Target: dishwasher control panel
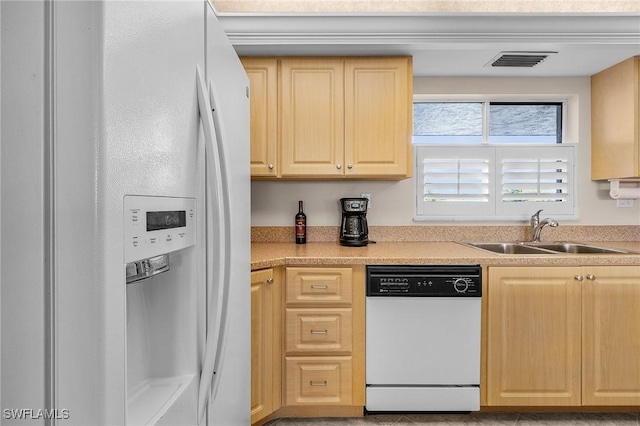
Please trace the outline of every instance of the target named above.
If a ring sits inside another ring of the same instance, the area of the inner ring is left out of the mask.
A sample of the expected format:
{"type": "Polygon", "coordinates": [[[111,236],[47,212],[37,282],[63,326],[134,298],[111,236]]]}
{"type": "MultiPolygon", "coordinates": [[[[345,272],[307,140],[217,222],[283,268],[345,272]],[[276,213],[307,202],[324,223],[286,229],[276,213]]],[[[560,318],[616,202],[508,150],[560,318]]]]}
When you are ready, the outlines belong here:
{"type": "Polygon", "coordinates": [[[480,265],[368,265],[366,269],[366,296],[371,297],[397,296],[420,297],[481,297],[482,290],[481,269],[480,265]]]}

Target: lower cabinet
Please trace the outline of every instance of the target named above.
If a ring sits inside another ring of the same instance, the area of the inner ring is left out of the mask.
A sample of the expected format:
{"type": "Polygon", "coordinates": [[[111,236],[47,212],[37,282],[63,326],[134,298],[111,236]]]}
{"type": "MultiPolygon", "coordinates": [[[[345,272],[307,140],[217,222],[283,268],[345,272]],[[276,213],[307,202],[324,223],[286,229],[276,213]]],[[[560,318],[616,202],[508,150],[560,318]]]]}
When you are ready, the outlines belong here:
{"type": "Polygon", "coordinates": [[[640,406],[640,268],[636,266],[580,266],[574,267],[488,267],[487,362],[487,401],[489,406],[640,406]]]}
{"type": "Polygon", "coordinates": [[[362,416],[365,401],[364,314],[365,295],[364,266],[345,267],[280,267],[252,272],[251,293],[252,312],[251,323],[251,369],[251,423],[259,425],[278,417],[362,416]]]}
{"type": "Polygon", "coordinates": [[[251,275],[251,424],[256,423],[270,415],[280,408],[281,402],[281,331],[281,289],[280,268],[255,271],[251,275]]]}
{"type": "Polygon", "coordinates": [[[285,351],[284,368],[285,380],[283,406],[364,406],[364,268],[338,267],[287,267],[285,274],[285,351]],[[358,284],[354,286],[354,280],[358,280],[358,284]]]}
{"type": "Polygon", "coordinates": [[[352,395],[352,356],[311,356],[309,357],[285,357],[286,390],[285,399],[287,405],[351,405],[353,400],[352,395]]]}
{"type": "Polygon", "coordinates": [[[584,277],[582,298],[583,316],[583,356],[582,405],[611,405],[640,406],[640,266],[595,267],[583,268],[584,277]]]}
{"type": "MultiPolygon", "coordinates": [[[[484,299],[486,326],[486,383],[484,400],[488,406],[512,407],[543,406],[640,407],[640,266],[493,267],[487,267],[487,286],[484,299]]],[[[364,265],[349,267],[280,267],[252,272],[251,293],[252,314],[251,349],[251,422],[259,425],[274,417],[343,416],[362,416],[365,400],[365,314],[365,278],[364,265]]]]}

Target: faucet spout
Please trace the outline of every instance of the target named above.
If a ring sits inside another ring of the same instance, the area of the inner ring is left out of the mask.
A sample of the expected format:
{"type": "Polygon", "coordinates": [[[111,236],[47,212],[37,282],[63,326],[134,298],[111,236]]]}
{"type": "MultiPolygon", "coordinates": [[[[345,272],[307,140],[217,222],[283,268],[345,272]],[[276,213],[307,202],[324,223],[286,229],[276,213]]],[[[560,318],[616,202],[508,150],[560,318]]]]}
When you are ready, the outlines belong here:
{"type": "Polygon", "coordinates": [[[559,226],[559,224],[556,220],[548,218],[541,220],[539,218],[539,214],[544,210],[540,209],[531,217],[530,224],[531,238],[531,242],[540,242],[541,233],[543,228],[546,226],[555,227],[559,226]]]}

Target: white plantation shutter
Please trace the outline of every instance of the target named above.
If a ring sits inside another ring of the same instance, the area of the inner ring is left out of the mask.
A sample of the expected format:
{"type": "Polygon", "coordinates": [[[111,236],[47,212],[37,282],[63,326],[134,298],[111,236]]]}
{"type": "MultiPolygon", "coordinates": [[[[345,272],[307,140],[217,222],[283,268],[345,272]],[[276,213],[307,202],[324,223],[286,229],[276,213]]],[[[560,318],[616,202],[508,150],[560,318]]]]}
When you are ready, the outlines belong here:
{"type": "Polygon", "coordinates": [[[542,147],[506,147],[498,148],[496,152],[496,160],[500,169],[500,189],[499,200],[496,211],[497,215],[510,215],[528,213],[533,209],[545,209],[545,214],[573,214],[574,194],[573,186],[574,166],[574,146],[568,145],[554,145],[542,147]]]}
{"type": "Polygon", "coordinates": [[[481,202],[488,202],[489,194],[489,160],[483,159],[424,159],[424,194],[426,198],[438,201],[481,202]]]}
{"type": "Polygon", "coordinates": [[[492,214],[494,207],[493,193],[494,175],[492,164],[494,160],[494,155],[491,149],[486,147],[468,147],[463,150],[447,147],[424,146],[417,148],[417,166],[422,178],[418,180],[418,214],[433,215],[463,215],[471,209],[482,214],[492,214]]]}
{"type": "Polygon", "coordinates": [[[544,215],[574,215],[574,146],[557,144],[545,146],[508,146],[504,145],[480,146],[416,146],[417,217],[441,220],[473,218],[516,219],[527,218],[539,209],[545,209],[544,215]]]}
{"type": "Polygon", "coordinates": [[[568,195],[568,159],[522,159],[506,158],[501,160],[502,174],[501,183],[502,187],[501,202],[544,202],[565,201],[568,195]]]}

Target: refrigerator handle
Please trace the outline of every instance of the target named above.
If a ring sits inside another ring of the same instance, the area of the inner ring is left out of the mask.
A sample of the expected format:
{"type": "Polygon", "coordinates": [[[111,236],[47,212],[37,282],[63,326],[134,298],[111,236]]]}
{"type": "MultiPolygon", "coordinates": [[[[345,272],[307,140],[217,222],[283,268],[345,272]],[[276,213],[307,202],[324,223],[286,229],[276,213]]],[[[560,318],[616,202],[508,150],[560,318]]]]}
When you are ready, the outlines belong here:
{"type": "Polygon", "coordinates": [[[216,100],[217,98],[213,81],[209,80],[209,86],[211,114],[214,123],[215,139],[218,145],[212,145],[212,149],[218,147],[218,166],[220,182],[222,187],[222,197],[220,209],[223,213],[221,233],[225,234],[220,248],[223,254],[223,279],[220,286],[220,316],[218,324],[218,335],[216,351],[214,358],[213,379],[211,385],[211,403],[216,399],[224,358],[226,342],[229,302],[231,279],[231,222],[232,218],[231,211],[229,171],[225,148],[226,138],[224,128],[224,124],[220,118],[216,100]]]}
{"type": "Polygon", "coordinates": [[[218,381],[217,373],[220,371],[222,350],[225,341],[226,321],[226,315],[228,302],[229,260],[228,256],[229,232],[226,224],[229,217],[228,212],[228,190],[225,186],[227,177],[222,174],[226,168],[220,155],[218,140],[219,133],[215,126],[211,105],[199,67],[197,67],[197,84],[198,104],[204,132],[205,142],[206,173],[207,177],[206,187],[207,233],[207,277],[206,281],[209,298],[207,304],[209,311],[213,305],[214,288],[218,289],[218,307],[215,311],[216,315],[211,312],[207,312],[206,343],[198,395],[198,422],[203,418],[210,396],[214,399],[218,381]],[[213,280],[213,266],[212,255],[215,251],[221,258],[220,266],[217,270],[217,284],[213,280]],[[218,247],[213,248],[212,228],[217,236],[218,247]],[[214,197],[216,201],[215,208],[218,212],[217,221],[213,219],[214,204],[214,197]]]}

